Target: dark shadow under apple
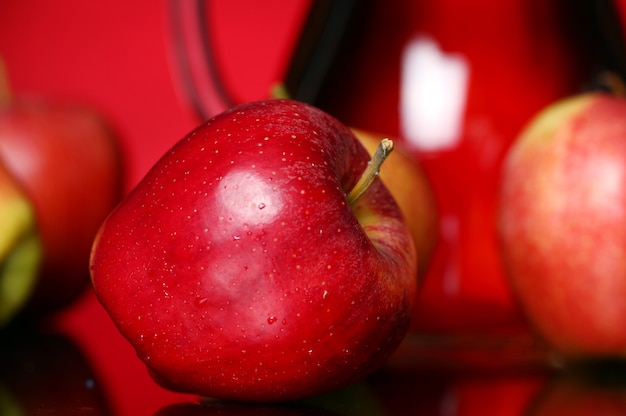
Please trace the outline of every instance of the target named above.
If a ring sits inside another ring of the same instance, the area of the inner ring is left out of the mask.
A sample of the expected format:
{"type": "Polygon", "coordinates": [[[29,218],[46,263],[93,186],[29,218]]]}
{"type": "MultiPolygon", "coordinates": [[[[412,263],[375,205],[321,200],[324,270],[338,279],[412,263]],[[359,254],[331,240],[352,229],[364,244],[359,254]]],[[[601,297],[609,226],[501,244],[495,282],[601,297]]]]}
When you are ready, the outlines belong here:
{"type": "Polygon", "coordinates": [[[17,414],[25,416],[38,414],[53,415],[67,415],[87,413],[96,416],[110,416],[114,415],[96,376],[80,350],[71,340],[59,334],[38,332],[20,321],[0,332],[0,414],[17,414]]]}

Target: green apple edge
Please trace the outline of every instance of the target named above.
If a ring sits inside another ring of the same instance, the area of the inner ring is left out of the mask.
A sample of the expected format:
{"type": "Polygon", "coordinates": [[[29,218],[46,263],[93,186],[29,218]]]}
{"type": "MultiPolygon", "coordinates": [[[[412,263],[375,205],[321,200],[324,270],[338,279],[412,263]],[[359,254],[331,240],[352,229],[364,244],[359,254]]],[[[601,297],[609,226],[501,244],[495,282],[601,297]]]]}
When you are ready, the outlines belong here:
{"type": "Polygon", "coordinates": [[[27,302],[35,286],[42,257],[42,249],[39,235],[36,228],[34,214],[32,208],[27,200],[7,198],[2,201],[0,213],[5,220],[0,220],[0,328],[5,327],[27,302]]]}
{"type": "Polygon", "coordinates": [[[11,396],[9,392],[0,385],[0,414],[4,416],[24,416],[25,414],[23,410],[15,401],[11,396]]]}
{"type": "Polygon", "coordinates": [[[5,326],[27,301],[36,284],[38,267],[41,256],[41,246],[38,236],[33,232],[19,240],[6,259],[0,265],[0,327],[5,326]]]}

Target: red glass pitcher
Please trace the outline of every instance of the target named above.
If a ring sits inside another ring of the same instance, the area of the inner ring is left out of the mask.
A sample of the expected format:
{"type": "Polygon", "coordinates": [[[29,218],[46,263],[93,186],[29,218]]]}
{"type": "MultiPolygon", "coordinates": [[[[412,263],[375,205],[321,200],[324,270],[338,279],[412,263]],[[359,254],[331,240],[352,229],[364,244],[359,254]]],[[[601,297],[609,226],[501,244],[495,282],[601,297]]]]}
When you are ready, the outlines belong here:
{"type": "MultiPolygon", "coordinates": [[[[509,289],[499,255],[495,218],[500,166],[507,149],[530,118],[549,103],[589,87],[595,73],[608,63],[603,48],[607,39],[615,41],[615,21],[610,22],[613,2],[522,0],[495,2],[488,0],[393,0],[389,1],[304,2],[293,14],[295,20],[302,19],[302,9],[309,16],[282,78],[293,97],[319,106],[350,126],[397,137],[421,163],[434,190],[439,212],[439,241],[423,283],[413,322],[413,333],[465,339],[466,335],[527,333],[524,318],[509,289]]],[[[193,32],[191,38],[201,42],[204,70],[194,69],[193,59],[187,59],[187,90],[202,117],[207,117],[239,100],[227,91],[237,81],[222,75],[228,73],[228,62],[223,62],[213,48],[220,39],[211,39],[209,25],[220,16],[208,13],[205,6],[175,10],[174,17],[197,16],[208,25],[193,32]],[[203,100],[197,91],[210,94],[203,100]],[[214,89],[202,89],[203,82],[214,89]]],[[[276,48],[287,48],[292,45],[287,41],[276,48]]]]}

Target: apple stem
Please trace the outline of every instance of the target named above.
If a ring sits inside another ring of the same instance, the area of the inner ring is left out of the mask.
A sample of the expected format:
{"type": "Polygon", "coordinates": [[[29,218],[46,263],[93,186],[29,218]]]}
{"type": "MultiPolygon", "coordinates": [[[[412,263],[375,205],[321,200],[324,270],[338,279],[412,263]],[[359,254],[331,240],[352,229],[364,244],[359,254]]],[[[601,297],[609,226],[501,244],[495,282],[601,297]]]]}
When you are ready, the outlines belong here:
{"type": "Polygon", "coordinates": [[[347,195],[348,202],[352,205],[370,186],[378,176],[381,167],[383,163],[394,148],[394,144],[392,140],[388,138],[383,138],[379,144],[375,152],[357,183],[347,195]]]}

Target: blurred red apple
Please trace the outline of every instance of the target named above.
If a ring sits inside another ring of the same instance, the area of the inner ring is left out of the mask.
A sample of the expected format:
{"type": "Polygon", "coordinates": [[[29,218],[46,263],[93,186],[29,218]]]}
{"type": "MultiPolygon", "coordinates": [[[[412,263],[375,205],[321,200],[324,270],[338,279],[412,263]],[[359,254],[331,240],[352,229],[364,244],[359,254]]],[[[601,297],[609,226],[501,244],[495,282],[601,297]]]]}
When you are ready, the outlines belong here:
{"type": "Polygon", "coordinates": [[[41,258],[41,249],[39,237],[36,227],[34,210],[29,198],[6,169],[0,162],[0,327],[5,327],[26,304],[35,286],[41,258]]]}
{"type": "Polygon", "coordinates": [[[43,247],[43,263],[40,276],[31,303],[32,309],[48,310],[64,306],[78,295],[89,282],[88,262],[91,245],[99,226],[121,197],[122,189],[122,167],[119,146],[110,127],[99,114],[83,105],[50,100],[18,98],[14,100],[4,100],[0,106],[0,159],[26,190],[34,205],[43,247]]]}
{"type": "Polygon", "coordinates": [[[564,357],[626,356],[626,331],[622,330],[626,316],[626,100],[605,93],[588,93],[565,99],[550,106],[533,119],[511,149],[504,165],[499,216],[499,228],[504,262],[513,288],[529,320],[550,345],[564,357]]]}

